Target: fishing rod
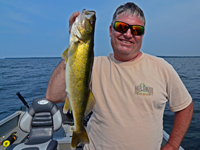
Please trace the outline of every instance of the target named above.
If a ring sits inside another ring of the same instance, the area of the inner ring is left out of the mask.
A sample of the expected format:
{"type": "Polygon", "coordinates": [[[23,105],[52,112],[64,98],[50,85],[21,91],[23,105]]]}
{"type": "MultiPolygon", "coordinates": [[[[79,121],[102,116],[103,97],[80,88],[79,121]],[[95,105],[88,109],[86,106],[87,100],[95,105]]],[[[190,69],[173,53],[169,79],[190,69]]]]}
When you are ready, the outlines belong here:
{"type": "Polygon", "coordinates": [[[17,92],[16,94],[26,107],[29,108],[29,107],[27,103],[20,93],[21,92],[17,92]]]}

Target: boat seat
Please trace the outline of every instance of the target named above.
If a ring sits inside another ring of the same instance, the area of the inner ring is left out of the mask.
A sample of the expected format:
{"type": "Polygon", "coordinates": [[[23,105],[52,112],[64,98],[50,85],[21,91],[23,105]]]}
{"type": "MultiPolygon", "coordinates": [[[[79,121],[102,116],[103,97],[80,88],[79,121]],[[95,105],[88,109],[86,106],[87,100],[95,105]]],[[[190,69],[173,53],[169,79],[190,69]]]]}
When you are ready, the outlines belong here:
{"type": "Polygon", "coordinates": [[[19,127],[20,127],[22,131],[29,133],[29,135],[28,139],[25,143],[13,144],[9,146],[6,150],[56,150],[57,148],[58,142],[52,139],[53,137],[53,131],[57,130],[61,127],[62,123],[62,119],[60,111],[57,106],[57,105],[49,101],[44,98],[40,98],[38,99],[34,99],[32,103],[32,105],[28,110],[23,116],[19,122],[19,127]]]}

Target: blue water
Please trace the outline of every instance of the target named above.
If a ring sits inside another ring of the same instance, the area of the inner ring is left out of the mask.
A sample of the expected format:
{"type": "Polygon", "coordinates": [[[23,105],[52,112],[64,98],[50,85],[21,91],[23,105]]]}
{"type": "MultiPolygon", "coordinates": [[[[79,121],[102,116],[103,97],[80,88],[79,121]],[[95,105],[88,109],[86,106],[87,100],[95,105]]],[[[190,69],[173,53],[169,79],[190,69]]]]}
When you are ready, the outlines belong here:
{"type": "MultiPolygon", "coordinates": [[[[34,98],[45,97],[46,90],[49,79],[56,65],[60,62],[61,58],[40,58],[36,59],[0,59],[0,120],[8,116],[18,110],[23,105],[15,93],[19,91],[27,101],[30,106],[31,102],[34,98]]],[[[171,64],[172,64],[175,69],[178,73],[193,99],[194,107],[194,113],[192,121],[188,131],[184,139],[183,138],[182,146],[187,150],[200,150],[200,58],[185,58],[163,58],[171,64]]],[[[171,112],[167,104],[164,116],[164,130],[170,133],[172,128],[173,122],[173,117],[174,113],[171,112]]]]}

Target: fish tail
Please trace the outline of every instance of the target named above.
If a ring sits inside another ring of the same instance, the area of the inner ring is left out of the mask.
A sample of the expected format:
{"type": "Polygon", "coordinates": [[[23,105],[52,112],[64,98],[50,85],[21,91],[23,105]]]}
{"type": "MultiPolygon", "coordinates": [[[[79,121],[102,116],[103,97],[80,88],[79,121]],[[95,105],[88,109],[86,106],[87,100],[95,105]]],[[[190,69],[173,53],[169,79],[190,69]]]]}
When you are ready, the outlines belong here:
{"type": "Polygon", "coordinates": [[[89,143],[89,139],[85,129],[83,129],[85,130],[80,133],[75,132],[73,131],[72,139],[71,144],[71,148],[74,149],[76,148],[79,143],[84,143],[85,144],[89,143]]]}

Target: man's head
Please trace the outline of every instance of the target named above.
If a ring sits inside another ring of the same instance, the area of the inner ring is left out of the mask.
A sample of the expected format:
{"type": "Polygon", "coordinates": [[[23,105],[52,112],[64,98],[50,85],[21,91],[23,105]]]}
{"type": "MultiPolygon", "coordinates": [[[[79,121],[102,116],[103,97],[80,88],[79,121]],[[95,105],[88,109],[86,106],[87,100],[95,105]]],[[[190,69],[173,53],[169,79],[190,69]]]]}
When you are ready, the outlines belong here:
{"type": "MultiPolygon", "coordinates": [[[[130,3],[127,3],[118,7],[115,12],[113,16],[112,24],[110,26],[109,31],[111,39],[111,43],[114,53],[114,58],[120,61],[132,61],[136,59],[141,55],[140,50],[142,43],[143,36],[144,32],[142,35],[138,35],[134,34],[134,29],[126,28],[126,30],[122,32],[116,30],[116,27],[114,30],[114,24],[117,20],[117,22],[122,22],[128,24],[130,28],[133,25],[140,26],[141,28],[145,26],[145,18],[143,12],[138,6],[133,3],[129,2],[130,3]]],[[[119,26],[118,26],[120,30],[123,27],[119,26]]]]}
{"type": "Polygon", "coordinates": [[[135,4],[133,2],[129,2],[125,4],[118,7],[113,15],[112,21],[111,25],[112,24],[116,21],[117,16],[121,13],[124,12],[128,14],[138,16],[138,18],[139,18],[143,21],[144,25],[144,27],[146,22],[145,17],[143,11],[135,4]]]}

